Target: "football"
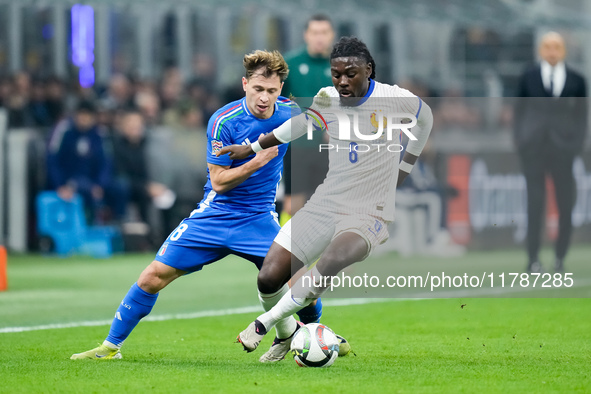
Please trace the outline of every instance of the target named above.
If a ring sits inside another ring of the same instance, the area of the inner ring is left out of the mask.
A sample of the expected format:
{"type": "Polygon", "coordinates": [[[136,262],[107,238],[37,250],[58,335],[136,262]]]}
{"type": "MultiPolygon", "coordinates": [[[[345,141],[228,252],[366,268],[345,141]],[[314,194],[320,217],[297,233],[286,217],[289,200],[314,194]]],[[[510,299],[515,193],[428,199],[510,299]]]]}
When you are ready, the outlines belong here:
{"type": "Polygon", "coordinates": [[[290,349],[294,357],[295,362],[302,367],[330,367],[338,356],[340,341],[332,330],[324,325],[316,323],[312,323],[301,327],[292,340],[290,349]]]}

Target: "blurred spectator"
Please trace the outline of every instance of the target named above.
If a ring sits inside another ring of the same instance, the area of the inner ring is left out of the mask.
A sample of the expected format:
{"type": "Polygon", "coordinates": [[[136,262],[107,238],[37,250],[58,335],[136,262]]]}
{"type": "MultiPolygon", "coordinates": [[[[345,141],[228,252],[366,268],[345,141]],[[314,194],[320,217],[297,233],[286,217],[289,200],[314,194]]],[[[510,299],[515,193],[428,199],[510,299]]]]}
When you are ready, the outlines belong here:
{"type": "Polygon", "coordinates": [[[187,89],[187,95],[190,100],[195,104],[202,107],[206,105],[208,98],[210,94],[210,89],[207,82],[201,79],[194,79],[189,82],[187,89]]]}
{"type": "Polygon", "coordinates": [[[434,113],[434,123],[437,129],[446,129],[477,130],[481,124],[481,115],[478,109],[471,107],[468,100],[460,89],[451,88],[444,91],[437,107],[434,113]]]}
{"type": "Polygon", "coordinates": [[[483,78],[485,70],[495,70],[500,57],[501,40],[499,36],[495,31],[486,29],[479,26],[471,26],[466,28],[462,27],[457,29],[453,34],[451,45],[451,59],[463,66],[458,69],[463,69],[465,73],[462,77],[466,79],[466,95],[472,97],[487,97],[487,88],[485,78],[483,78]]]}
{"type": "Polygon", "coordinates": [[[134,91],[135,95],[137,95],[141,93],[148,93],[157,94],[158,89],[158,85],[156,81],[152,79],[149,79],[144,78],[140,79],[136,79],[134,85],[134,91]]]}
{"type": "Polygon", "coordinates": [[[204,128],[204,118],[203,113],[200,108],[191,104],[188,101],[185,105],[180,108],[180,115],[181,117],[180,122],[181,126],[187,129],[191,129],[195,130],[204,128]]]}
{"type": "Polygon", "coordinates": [[[419,77],[411,77],[406,79],[405,79],[398,83],[399,86],[412,92],[419,97],[426,103],[429,105],[435,115],[438,109],[438,106],[441,101],[438,98],[438,92],[430,87],[431,86],[419,77]]]}
{"type": "Polygon", "coordinates": [[[112,110],[108,108],[99,100],[96,107],[96,123],[107,135],[102,137],[108,137],[109,139],[113,138],[115,124],[115,115],[117,111],[112,110]]]}
{"type": "Polygon", "coordinates": [[[200,110],[192,106],[188,105],[182,112],[181,122],[176,126],[165,130],[161,129],[154,135],[154,139],[157,143],[158,151],[152,149],[154,160],[153,166],[158,172],[157,176],[160,181],[167,184],[176,193],[177,197],[175,204],[164,224],[170,233],[177,225],[179,221],[186,217],[186,213],[194,208],[194,202],[195,196],[201,194],[207,179],[206,147],[207,143],[206,129],[203,121],[203,117],[200,110]],[[169,161],[171,156],[177,159],[173,162],[169,161]]]}
{"type": "MultiPolygon", "coordinates": [[[[239,100],[244,97],[244,92],[243,87],[235,84],[229,86],[223,91],[222,96],[224,102],[229,102],[239,100]]],[[[286,96],[290,96],[286,93],[286,89],[282,89],[282,95],[285,94],[286,96]]]]}
{"type": "Polygon", "coordinates": [[[174,129],[183,128],[204,128],[204,119],[202,110],[188,99],[184,99],[177,103],[176,106],[165,111],[163,121],[164,125],[174,129]]]}
{"type": "Polygon", "coordinates": [[[149,223],[148,210],[153,201],[156,201],[159,208],[168,209],[173,205],[175,196],[165,185],[151,181],[148,168],[146,128],[141,114],[136,111],[129,111],[123,115],[116,135],[114,139],[114,155],[116,174],[117,178],[124,184],[129,193],[129,202],[136,204],[140,220],[145,223],[149,223]]]}
{"type": "Polygon", "coordinates": [[[170,67],[165,72],[160,87],[162,114],[162,120],[164,125],[175,127],[179,125],[181,116],[180,111],[180,106],[182,105],[183,93],[183,83],[182,76],[179,69],[175,67],[170,67]]]}
{"type": "Polygon", "coordinates": [[[423,99],[427,99],[432,98],[438,96],[430,87],[426,82],[417,77],[412,77],[401,81],[398,84],[399,86],[412,92],[423,99]]]}
{"type": "Polygon", "coordinates": [[[48,110],[46,99],[46,87],[44,82],[38,79],[33,81],[31,88],[31,98],[29,104],[29,110],[35,125],[43,127],[48,127],[53,125],[53,121],[48,110]]]}
{"type": "Polygon", "coordinates": [[[210,88],[210,83],[201,79],[193,79],[189,84],[187,88],[187,97],[196,107],[201,109],[204,119],[209,119],[219,107],[219,100],[215,99],[212,94],[213,89],[210,88]]]}
{"type": "Polygon", "coordinates": [[[486,30],[479,27],[470,27],[463,32],[465,41],[464,53],[466,62],[480,62],[488,64],[496,62],[499,56],[500,43],[500,39],[497,33],[491,30],[486,30]]]}
{"type": "Polygon", "coordinates": [[[30,95],[31,87],[31,78],[28,73],[24,71],[20,71],[15,74],[13,79],[14,83],[14,94],[20,95],[25,97],[28,99],[30,95]]]}
{"type": "MultiPolygon", "coordinates": [[[[209,55],[205,53],[198,53],[193,56],[192,63],[193,72],[203,81],[215,81],[216,77],[217,68],[214,59],[209,55]]],[[[213,85],[210,82],[207,87],[210,89],[213,89],[213,85]]]]}
{"type": "Polygon", "coordinates": [[[58,121],[61,120],[64,115],[66,94],[63,82],[57,77],[51,77],[47,79],[45,87],[46,89],[46,106],[51,123],[52,126],[57,124],[58,121]]]}
{"type": "Polygon", "coordinates": [[[396,198],[397,216],[401,217],[406,215],[408,219],[406,223],[401,219],[396,226],[397,231],[410,235],[409,239],[404,241],[408,244],[401,248],[406,254],[419,253],[441,256],[456,256],[462,254],[465,250],[462,246],[452,243],[446,224],[446,215],[447,198],[457,196],[457,190],[451,188],[437,179],[434,169],[436,168],[435,162],[436,156],[429,141],[420,157],[417,161],[412,171],[401,186],[397,190],[396,198]]]}
{"type": "Polygon", "coordinates": [[[545,209],[546,175],[550,175],[553,181],[559,215],[559,229],[555,247],[555,257],[554,268],[555,272],[563,272],[565,259],[568,249],[572,232],[572,213],[576,197],[576,183],[573,173],[573,163],[576,156],[582,151],[587,130],[587,95],[586,82],[582,75],[565,65],[566,49],[563,37],[557,33],[551,31],[542,37],[539,48],[541,62],[525,71],[521,78],[518,89],[518,100],[515,110],[514,139],[521,162],[526,181],[527,193],[527,242],[528,264],[526,268],[528,272],[542,272],[543,268],[539,260],[539,254],[545,209]],[[582,99],[565,99],[565,97],[579,97],[582,99]]]}
{"type": "Polygon", "coordinates": [[[65,97],[65,109],[66,113],[70,114],[74,112],[80,102],[85,101],[91,103],[97,103],[98,96],[94,89],[90,87],[86,88],[81,86],[77,77],[71,77],[67,82],[67,91],[65,97]]]}
{"type": "Polygon", "coordinates": [[[112,172],[112,164],[105,153],[103,145],[103,140],[96,123],[96,110],[92,102],[82,101],[78,106],[72,120],[67,120],[57,126],[50,141],[48,156],[48,170],[49,186],[57,191],[61,198],[67,200],[71,199],[75,193],[79,193],[83,198],[88,217],[91,222],[109,220],[108,214],[111,219],[119,220],[124,217],[127,198],[123,189],[113,181],[112,172]],[[97,218],[99,211],[107,217],[97,218]],[[109,208],[108,213],[102,210],[103,206],[109,208]]]}
{"type": "Polygon", "coordinates": [[[31,91],[30,93],[30,76],[25,72],[17,72],[12,79],[11,90],[7,98],[5,105],[8,110],[8,128],[29,127],[35,126],[35,120],[32,114],[29,105],[31,91]]]}
{"type": "Polygon", "coordinates": [[[0,107],[7,107],[10,96],[12,92],[12,83],[10,78],[6,77],[0,77],[0,107]]]}
{"type": "Polygon", "coordinates": [[[181,73],[179,69],[175,67],[170,67],[165,70],[160,86],[160,92],[162,104],[162,108],[165,110],[173,107],[181,100],[183,91],[183,81],[181,73]]]}
{"type": "Polygon", "coordinates": [[[282,95],[287,96],[292,95],[295,97],[313,97],[321,87],[330,86],[332,83],[329,58],[335,34],[330,18],[324,15],[318,14],[309,18],[305,27],[303,35],[306,46],[299,49],[286,55],[285,59],[288,63],[290,72],[288,78],[285,82],[282,91],[282,95]]]}
{"type": "Polygon", "coordinates": [[[46,127],[54,127],[64,114],[66,98],[62,82],[57,77],[51,77],[46,80],[38,79],[31,80],[30,76],[25,72],[18,72],[12,78],[6,77],[0,79],[0,106],[4,107],[8,110],[9,126],[14,128],[21,127],[33,127],[37,126],[46,127]]]}
{"type": "Polygon", "coordinates": [[[128,78],[122,74],[115,74],[110,79],[108,88],[101,100],[106,108],[113,110],[118,109],[126,109],[133,105],[132,96],[133,98],[133,93],[132,86],[128,78]]]}
{"type": "MultiPolygon", "coordinates": [[[[120,144],[124,138],[120,134],[127,126],[127,112],[137,109],[147,130],[154,130],[150,143],[142,142],[135,146],[131,139],[127,140],[129,157],[133,156],[132,148],[145,150],[150,158],[148,166],[153,179],[177,196],[174,206],[161,216],[161,231],[171,230],[194,204],[194,195],[201,192],[204,182],[205,127],[204,120],[220,106],[220,99],[213,88],[215,69],[211,67],[211,58],[202,55],[199,62],[199,76],[185,86],[178,67],[168,67],[159,83],[149,79],[131,80],[122,73],[114,74],[103,92],[97,87],[81,88],[77,76],[65,81],[55,76],[44,79],[32,79],[28,73],[20,72],[0,79],[0,106],[7,108],[9,128],[26,127],[47,127],[52,129],[47,157],[47,176],[42,175],[43,183],[58,191],[62,198],[68,198],[77,192],[83,196],[89,221],[123,220],[126,212],[127,191],[114,175],[114,156],[124,157],[120,144]],[[178,158],[179,162],[169,160],[171,155],[178,158]],[[172,125],[167,131],[160,125],[172,125]],[[158,154],[167,151],[168,156],[158,154]],[[155,156],[165,156],[162,160],[155,156]]],[[[149,187],[149,207],[154,201],[153,197],[162,191],[157,187],[149,187]]],[[[145,204],[141,202],[141,221],[146,219],[145,204]]],[[[132,197],[137,200],[137,193],[132,197]]]]}
{"type": "Polygon", "coordinates": [[[148,90],[144,90],[137,93],[135,99],[135,105],[139,110],[142,115],[147,126],[152,127],[160,123],[160,102],[159,98],[155,92],[148,90]]]}
{"type": "MultiPolygon", "coordinates": [[[[286,97],[314,97],[322,87],[332,86],[329,58],[335,35],[331,20],[327,16],[319,14],[308,18],[303,35],[306,46],[286,55],[285,59],[289,67],[289,74],[282,89],[282,95],[286,97]]],[[[325,132],[316,132],[311,140],[300,138],[292,142],[284,159],[284,175],[285,195],[281,223],[283,224],[303,206],[319,184],[323,181],[328,170],[328,155],[326,151],[318,152],[319,145],[325,142],[325,132]],[[291,162],[292,152],[298,156],[298,166],[292,170],[291,162]]]]}

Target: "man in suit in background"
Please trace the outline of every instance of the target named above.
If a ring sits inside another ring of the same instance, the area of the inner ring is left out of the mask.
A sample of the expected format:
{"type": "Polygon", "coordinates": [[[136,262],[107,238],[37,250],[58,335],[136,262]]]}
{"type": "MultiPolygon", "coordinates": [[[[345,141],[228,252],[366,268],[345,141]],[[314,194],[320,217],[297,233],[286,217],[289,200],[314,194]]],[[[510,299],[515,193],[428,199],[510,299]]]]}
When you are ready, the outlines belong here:
{"type": "Polygon", "coordinates": [[[551,175],[554,185],[559,215],[559,230],[555,248],[555,272],[562,272],[572,232],[572,213],[576,196],[576,186],[573,174],[573,160],[583,150],[585,136],[587,132],[587,107],[586,100],[581,98],[587,96],[585,80],[581,75],[565,65],[564,61],[566,54],[564,38],[559,33],[549,32],[542,37],[539,48],[541,62],[524,73],[519,83],[517,104],[515,110],[514,138],[526,180],[528,225],[527,236],[528,265],[526,269],[530,272],[542,272],[543,268],[539,260],[539,254],[545,207],[545,182],[546,174],[551,175]]]}

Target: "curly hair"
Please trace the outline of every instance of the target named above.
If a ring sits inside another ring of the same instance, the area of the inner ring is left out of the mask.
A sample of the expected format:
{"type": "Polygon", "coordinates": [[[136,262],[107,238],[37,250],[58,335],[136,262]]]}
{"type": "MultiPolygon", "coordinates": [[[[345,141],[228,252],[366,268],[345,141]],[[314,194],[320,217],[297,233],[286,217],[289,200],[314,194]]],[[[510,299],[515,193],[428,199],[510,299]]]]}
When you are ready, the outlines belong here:
{"type": "Polygon", "coordinates": [[[248,80],[256,73],[268,78],[277,73],[282,83],[287,78],[289,71],[288,66],[283,57],[278,51],[271,51],[257,50],[244,56],[243,63],[246,72],[245,76],[248,80]]]}
{"type": "Polygon", "coordinates": [[[372,68],[372,72],[370,76],[371,80],[375,78],[376,65],[365,43],[355,37],[341,37],[338,42],[336,42],[331,53],[330,58],[331,59],[342,57],[357,57],[364,60],[367,63],[371,64],[372,68]]]}

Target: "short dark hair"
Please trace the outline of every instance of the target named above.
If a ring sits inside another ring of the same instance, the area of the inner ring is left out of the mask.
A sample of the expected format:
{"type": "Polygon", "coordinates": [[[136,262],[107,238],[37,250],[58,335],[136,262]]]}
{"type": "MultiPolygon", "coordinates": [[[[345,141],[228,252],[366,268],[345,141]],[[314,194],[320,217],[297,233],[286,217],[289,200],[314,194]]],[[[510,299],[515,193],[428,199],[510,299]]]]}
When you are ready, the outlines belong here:
{"type": "Polygon", "coordinates": [[[341,37],[335,44],[331,53],[330,58],[331,59],[342,57],[357,57],[372,65],[372,71],[370,78],[374,79],[375,77],[376,65],[365,43],[355,37],[341,37]]]}
{"type": "Polygon", "coordinates": [[[307,20],[304,31],[305,30],[309,29],[310,22],[328,22],[331,26],[332,27],[333,25],[331,20],[327,15],[323,14],[314,14],[307,20]]]}

